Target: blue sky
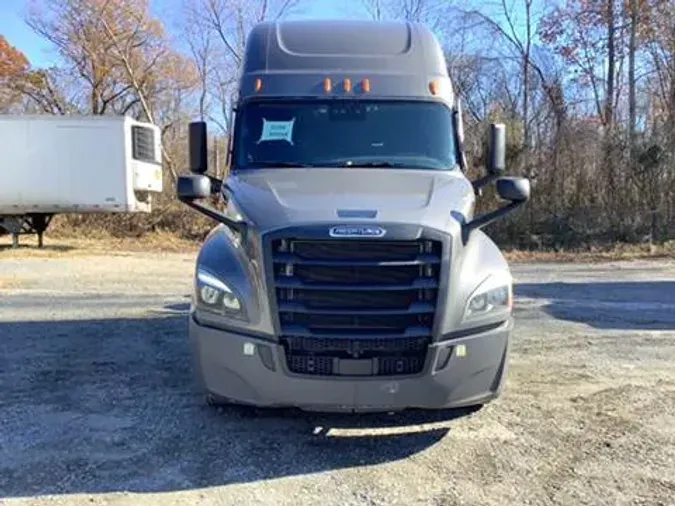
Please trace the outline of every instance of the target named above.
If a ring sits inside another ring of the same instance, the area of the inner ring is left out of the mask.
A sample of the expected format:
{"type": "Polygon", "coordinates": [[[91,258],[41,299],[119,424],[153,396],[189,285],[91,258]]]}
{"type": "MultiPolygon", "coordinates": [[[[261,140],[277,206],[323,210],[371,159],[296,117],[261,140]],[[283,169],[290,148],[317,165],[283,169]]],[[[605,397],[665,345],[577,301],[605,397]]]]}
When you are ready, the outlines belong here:
{"type": "MultiPolygon", "coordinates": [[[[0,0],[0,34],[4,35],[10,43],[19,49],[26,55],[33,66],[37,67],[48,66],[55,63],[55,57],[50,51],[50,47],[26,25],[24,18],[31,0],[0,0]]],[[[330,18],[367,17],[367,13],[361,0],[300,0],[300,7],[290,17],[301,18],[330,18]]],[[[180,9],[186,0],[150,0],[153,10],[158,17],[163,20],[168,30],[180,20],[180,9]]],[[[464,0],[460,2],[449,1],[467,8],[471,5],[480,6],[482,11],[489,10],[488,6],[494,5],[483,0],[464,0]]],[[[534,12],[536,17],[545,5],[549,6],[561,0],[534,0],[534,12]]],[[[523,16],[518,16],[516,23],[520,25],[523,16]]],[[[518,1],[515,5],[522,8],[518,1]]],[[[500,8],[492,6],[495,10],[500,8]]]]}
{"type": "Polygon", "coordinates": [[[39,37],[35,35],[29,27],[24,23],[24,15],[27,9],[26,1],[21,0],[0,0],[0,34],[4,35],[8,42],[22,51],[33,63],[40,64],[45,60],[45,56],[43,52],[47,47],[39,37]]]}
{"type": "MultiPolygon", "coordinates": [[[[46,66],[54,61],[54,57],[50,53],[50,47],[27,26],[24,20],[28,7],[29,2],[25,0],[0,0],[0,34],[4,35],[9,42],[23,52],[35,67],[46,66]]],[[[317,18],[324,17],[343,18],[350,14],[355,17],[366,13],[360,8],[361,3],[357,0],[347,0],[354,3],[350,7],[350,12],[346,10],[347,2],[332,0],[305,0],[300,11],[292,17],[302,17],[317,18]]],[[[171,13],[180,8],[181,0],[152,0],[153,9],[163,17],[167,13],[171,13]]]]}

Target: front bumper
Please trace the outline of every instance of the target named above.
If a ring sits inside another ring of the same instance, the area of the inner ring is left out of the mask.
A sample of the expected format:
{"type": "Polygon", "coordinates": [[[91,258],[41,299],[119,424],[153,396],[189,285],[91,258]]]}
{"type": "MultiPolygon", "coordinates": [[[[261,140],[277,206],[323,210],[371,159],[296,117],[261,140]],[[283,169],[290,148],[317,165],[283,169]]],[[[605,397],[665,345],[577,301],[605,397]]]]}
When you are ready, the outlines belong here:
{"type": "Polygon", "coordinates": [[[283,348],[276,342],[199,325],[191,316],[189,328],[190,341],[199,383],[205,392],[236,402],[267,407],[296,407],[307,410],[330,411],[394,411],[410,408],[433,409],[462,407],[486,403],[499,396],[506,376],[509,344],[513,323],[512,318],[497,328],[432,344],[423,374],[413,377],[312,377],[296,375],[288,372],[283,348]]]}

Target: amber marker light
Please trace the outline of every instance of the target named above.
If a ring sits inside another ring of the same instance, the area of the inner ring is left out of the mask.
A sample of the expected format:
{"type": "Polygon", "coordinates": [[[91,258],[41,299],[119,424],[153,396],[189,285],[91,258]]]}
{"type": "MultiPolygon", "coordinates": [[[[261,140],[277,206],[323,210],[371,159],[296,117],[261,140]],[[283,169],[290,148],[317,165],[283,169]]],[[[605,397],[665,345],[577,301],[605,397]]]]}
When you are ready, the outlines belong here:
{"type": "Polygon", "coordinates": [[[344,88],[345,92],[351,92],[352,88],[352,84],[351,79],[348,78],[344,80],[344,88]]]}
{"type": "Polygon", "coordinates": [[[432,95],[438,95],[440,91],[440,84],[438,80],[434,80],[429,83],[429,89],[432,95]]]}
{"type": "Polygon", "coordinates": [[[324,91],[327,93],[331,92],[332,88],[332,83],[330,78],[325,78],[324,81],[324,91]]]}
{"type": "Polygon", "coordinates": [[[257,79],[256,79],[254,87],[256,93],[262,90],[262,88],[263,84],[261,79],[259,78],[257,79]]]}
{"type": "Polygon", "coordinates": [[[367,93],[371,91],[371,89],[370,80],[367,78],[362,81],[362,83],[363,91],[367,93]]]}

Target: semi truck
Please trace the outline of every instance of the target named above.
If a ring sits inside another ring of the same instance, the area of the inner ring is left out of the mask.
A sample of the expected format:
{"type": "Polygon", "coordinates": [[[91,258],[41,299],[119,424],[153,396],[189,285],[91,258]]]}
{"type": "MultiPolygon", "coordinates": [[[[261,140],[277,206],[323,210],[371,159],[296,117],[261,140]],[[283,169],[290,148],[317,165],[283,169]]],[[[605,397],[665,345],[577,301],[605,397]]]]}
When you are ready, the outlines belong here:
{"type": "Polygon", "coordinates": [[[208,404],[240,404],[325,411],[372,412],[481,406],[500,396],[507,375],[509,344],[514,326],[512,278],[506,259],[482,228],[524,204],[530,197],[529,179],[505,176],[505,130],[502,124],[490,124],[485,176],[468,179],[460,101],[452,88],[440,43],[426,25],[406,22],[288,20],[259,23],[248,33],[235,103],[226,177],[220,180],[207,173],[207,123],[198,120],[189,124],[190,174],[178,178],[176,192],[182,202],[216,221],[197,254],[189,316],[189,339],[198,384],[208,404]],[[504,205],[478,216],[473,211],[483,187],[493,183],[504,205]]]}
{"type": "Polygon", "coordinates": [[[55,215],[71,213],[149,213],[152,209],[152,195],[163,191],[163,180],[161,144],[159,126],[139,121],[125,115],[113,116],[83,115],[0,115],[0,137],[2,141],[2,155],[0,175],[0,233],[12,233],[14,247],[18,246],[20,234],[37,234],[39,247],[43,247],[43,235],[55,215]]]}

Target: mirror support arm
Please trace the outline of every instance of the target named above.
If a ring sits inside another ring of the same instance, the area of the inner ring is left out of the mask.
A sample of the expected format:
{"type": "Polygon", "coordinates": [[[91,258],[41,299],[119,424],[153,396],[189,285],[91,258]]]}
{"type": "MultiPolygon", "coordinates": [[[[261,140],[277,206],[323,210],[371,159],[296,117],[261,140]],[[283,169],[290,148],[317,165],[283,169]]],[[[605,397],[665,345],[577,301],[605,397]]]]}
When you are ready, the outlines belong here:
{"type": "Polygon", "coordinates": [[[511,201],[505,206],[478,217],[467,223],[462,228],[463,243],[466,244],[470,234],[474,230],[479,229],[499,219],[508,214],[525,203],[525,201],[511,201]]]}
{"type": "Polygon", "coordinates": [[[500,177],[499,174],[489,174],[479,179],[475,180],[471,182],[475,195],[480,196],[480,190],[484,187],[500,177]]]}
{"type": "Polygon", "coordinates": [[[209,179],[211,183],[211,194],[214,195],[219,194],[221,191],[222,186],[223,182],[222,180],[212,176],[205,174],[209,179]]]}
{"type": "Polygon", "coordinates": [[[191,176],[192,179],[187,181],[188,188],[182,197],[180,190],[178,194],[178,200],[208,217],[226,226],[232,231],[240,234],[245,241],[247,226],[245,222],[232,220],[221,212],[199,203],[197,199],[206,197],[206,188],[208,184],[208,192],[211,196],[221,194],[226,187],[225,183],[220,179],[207,174],[208,170],[208,139],[206,122],[202,121],[189,123],[188,139],[190,171],[196,176],[191,176]],[[194,193],[194,185],[198,185],[198,193],[194,193]],[[197,181],[194,177],[201,178],[197,181]]]}
{"type": "Polygon", "coordinates": [[[200,212],[206,216],[224,225],[245,237],[247,229],[246,223],[232,220],[222,213],[201,204],[192,199],[180,198],[179,196],[179,200],[194,209],[200,212]]]}

